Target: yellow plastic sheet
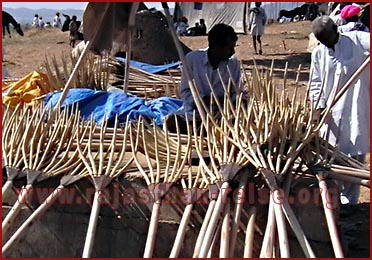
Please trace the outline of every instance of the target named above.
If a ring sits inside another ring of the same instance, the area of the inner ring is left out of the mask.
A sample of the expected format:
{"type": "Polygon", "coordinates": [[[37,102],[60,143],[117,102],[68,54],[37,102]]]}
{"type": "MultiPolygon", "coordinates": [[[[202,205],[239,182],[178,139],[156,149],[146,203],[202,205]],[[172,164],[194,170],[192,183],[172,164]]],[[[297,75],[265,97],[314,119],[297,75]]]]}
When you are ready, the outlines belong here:
{"type": "Polygon", "coordinates": [[[3,104],[8,105],[12,108],[16,106],[21,103],[31,106],[41,102],[41,99],[35,100],[35,99],[53,91],[53,90],[50,86],[47,75],[46,74],[34,71],[18,81],[8,85],[2,87],[2,91],[9,91],[3,98],[3,104]]]}

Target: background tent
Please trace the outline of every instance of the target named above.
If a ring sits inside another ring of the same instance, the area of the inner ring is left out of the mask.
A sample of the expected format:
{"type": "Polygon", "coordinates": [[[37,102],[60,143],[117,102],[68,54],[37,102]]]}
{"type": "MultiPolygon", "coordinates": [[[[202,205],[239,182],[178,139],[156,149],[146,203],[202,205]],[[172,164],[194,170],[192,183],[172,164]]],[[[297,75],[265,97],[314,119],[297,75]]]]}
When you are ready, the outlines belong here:
{"type": "Polygon", "coordinates": [[[188,20],[189,27],[193,27],[202,17],[204,19],[207,27],[208,32],[215,24],[222,23],[228,24],[234,28],[235,32],[240,33],[246,33],[247,24],[248,20],[247,18],[248,10],[250,3],[244,2],[176,2],[175,4],[174,19],[176,20],[184,15],[188,20]]]}
{"type": "MultiPolygon", "coordinates": [[[[175,6],[174,19],[176,20],[184,15],[188,20],[189,27],[193,27],[200,18],[204,18],[207,26],[207,31],[218,23],[224,23],[232,26],[237,33],[247,33],[247,29],[249,21],[249,8],[254,7],[254,2],[176,2],[175,6]]],[[[278,17],[279,11],[283,9],[287,10],[291,10],[304,4],[306,2],[262,2],[262,6],[266,12],[268,20],[271,19],[276,20],[278,17]]]]}

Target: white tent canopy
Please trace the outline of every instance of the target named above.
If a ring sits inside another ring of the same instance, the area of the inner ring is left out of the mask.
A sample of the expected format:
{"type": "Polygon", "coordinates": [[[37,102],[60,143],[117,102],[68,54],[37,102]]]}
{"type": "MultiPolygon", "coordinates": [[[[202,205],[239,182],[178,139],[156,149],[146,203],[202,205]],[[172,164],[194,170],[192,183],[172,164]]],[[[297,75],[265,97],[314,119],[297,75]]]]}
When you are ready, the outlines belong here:
{"type": "MultiPolygon", "coordinates": [[[[218,23],[224,23],[232,26],[237,33],[247,33],[247,28],[249,21],[249,8],[254,6],[254,2],[176,2],[174,14],[175,19],[185,16],[188,20],[189,27],[191,27],[202,18],[204,19],[208,30],[218,23]]],[[[306,3],[304,2],[262,2],[262,7],[265,9],[268,19],[277,20],[279,13],[279,11],[283,9],[287,10],[291,10],[306,3]]]]}
{"type": "Polygon", "coordinates": [[[207,26],[207,31],[212,28],[215,24],[224,23],[232,26],[237,33],[246,33],[247,21],[247,11],[249,7],[250,3],[244,2],[176,2],[175,7],[174,17],[177,19],[184,16],[188,19],[188,23],[190,27],[193,27],[196,22],[199,22],[199,19],[204,19],[207,26]]]}

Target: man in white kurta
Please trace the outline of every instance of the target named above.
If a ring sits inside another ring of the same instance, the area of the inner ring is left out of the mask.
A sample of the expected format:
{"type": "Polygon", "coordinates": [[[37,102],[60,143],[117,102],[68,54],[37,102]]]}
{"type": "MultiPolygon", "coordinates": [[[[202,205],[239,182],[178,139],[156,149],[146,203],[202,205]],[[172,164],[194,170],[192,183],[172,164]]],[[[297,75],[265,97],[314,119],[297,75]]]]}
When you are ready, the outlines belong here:
{"type": "MultiPolygon", "coordinates": [[[[185,57],[188,65],[191,76],[194,81],[200,95],[203,100],[208,101],[211,95],[210,82],[217,97],[223,100],[225,93],[223,85],[227,88],[230,78],[229,70],[231,73],[232,84],[238,87],[240,79],[240,63],[234,55],[225,61],[220,61],[216,69],[213,68],[210,63],[208,57],[208,48],[191,52],[185,57]]],[[[181,98],[184,102],[184,111],[188,113],[188,116],[192,117],[192,113],[196,108],[195,102],[185,76],[181,80],[180,93],[181,98]]],[[[234,93],[234,88],[233,86],[232,93],[234,93]]]]}
{"type": "MultiPolygon", "coordinates": [[[[370,54],[370,38],[369,33],[358,31],[343,33],[337,33],[337,25],[327,16],[323,16],[314,20],[312,28],[315,36],[322,43],[313,50],[312,55],[311,66],[313,70],[313,74],[311,80],[310,94],[313,104],[316,108],[315,119],[319,116],[321,111],[331,104],[333,97],[351,77],[354,73],[362,64],[370,54]],[[325,84],[322,91],[322,82],[325,84]]],[[[326,121],[321,130],[322,136],[326,136],[327,131],[329,131],[329,140],[330,144],[339,146],[341,151],[363,162],[366,154],[370,151],[370,67],[368,65],[349,89],[332,108],[331,115],[326,121]]],[[[360,186],[344,183],[341,193],[341,202],[344,204],[357,204],[360,186]]]]}
{"type": "MultiPolygon", "coordinates": [[[[241,76],[240,67],[240,63],[235,56],[235,46],[238,38],[232,27],[225,24],[216,24],[209,32],[208,36],[209,48],[190,52],[186,56],[186,61],[190,75],[191,80],[195,82],[195,86],[199,94],[208,107],[212,93],[210,86],[212,86],[217,97],[221,102],[225,96],[225,88],[230,87],[230,98],[233,99],[236,97],[237,90],[240,89],[240,80],[241,76]]],[[[179,119],[186,120],[186,115],[188,122],[192,120],[194,111],[196,112],[197,120],[202,121],[198,113],[194,98],[191,92],[186,75],[183,69],[182,74],[180,90],[180,96],[184,103],[183,107],[175,113],[179,119]]],[[[171,119],[174,115],[170,115],[167,120],[168,128],[170,131],[174,130],[174,123],[171,119]]]]}

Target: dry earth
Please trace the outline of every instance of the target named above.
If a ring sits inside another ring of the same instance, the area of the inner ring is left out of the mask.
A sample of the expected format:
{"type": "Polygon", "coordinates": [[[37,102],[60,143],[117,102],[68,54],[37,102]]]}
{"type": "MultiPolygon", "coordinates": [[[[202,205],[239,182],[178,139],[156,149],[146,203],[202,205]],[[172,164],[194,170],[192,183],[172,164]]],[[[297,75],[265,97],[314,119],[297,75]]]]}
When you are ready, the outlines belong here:
{"type": "MultiPolygon", "coordinates": [[[[287,82],[288,90],[296,78],[296,73],[301,63],[301,71],[299,79],[301,93],[305,91],[309,75],[310,55],[307,51],[308,41],[308,36],[310,32],[310,22],[305,21],[303,22],[284,24],[274,24],[267,26],[263,40],[263,55],[255,55],[250,35],[239,35],[236,51],[238,57],[243,63],[245,68],[252,68],[255,62],[260,67],[269,69],[272,61],[275,60],[274,65],[274,75],[278,89],[283,89],[283,75],[286,64],[288,61],[288,80],[287,82]]],[[[35,70],[39,70],[45,60],[46,57],[51,58],[54,54],[58,58],[63,53],[69,53],[71,49],[68,44],[68,33],[64,33],[58,30],[52,29],[38,30],[32,29],[25,32],[25,36],[21,37],[13,33],[11,39],[7,38],[3,40],[3,46],[5,50],[5,54],[3,63],[13,78],[20,78],[35,70]]],[[[366,188],[362,188],[359,205],[346,210],[341,219],[342,226],[347,236],[349,243],[349,251],[348,256],[363,257],[369,256],[369,212],[370,190],[366,188]],[[350,223],[350,217],[354,219],[350,223]]],[[[182,37],[181,40],[193,50],[207,47],[207,36],[200,37],[182,37]]]]}

